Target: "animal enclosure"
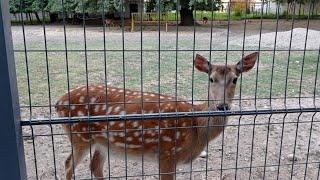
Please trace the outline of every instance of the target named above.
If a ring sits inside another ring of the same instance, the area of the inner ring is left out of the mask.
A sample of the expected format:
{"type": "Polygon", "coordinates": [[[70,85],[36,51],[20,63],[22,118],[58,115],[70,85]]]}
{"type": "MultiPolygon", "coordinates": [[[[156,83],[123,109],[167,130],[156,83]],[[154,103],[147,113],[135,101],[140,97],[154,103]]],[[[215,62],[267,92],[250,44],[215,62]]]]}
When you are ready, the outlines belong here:
{"type": "MultiPolygon", "coordinates": [[[[98,177],[106,179],[220,179],[319,179],[320,171],[320,141],[319,100],[320,20],[311,19],[297,20],[294,14],[289,20],[281,19],[278,11],[275,19],[262,19],[264,9],[261,7],[261,19],[253,20],[231,20],[231,13],[229,9],[229,20],[220,22],[213,21],[214,11],[205,26],[195,21],[193,26],[180,26],[179,16],[165,29],[160,21],[154,26],[143,27],[141,22],[135,26],[135,31],[125,31],[130,26],[122,15],[124,7],[120,4],[121,27],[109,27],[106,21],[106,0],[102,5],[101,26],[88,25],[85,18],[80,25],[68,24],[66,2],[61,0],[61,22],[56,24],[47,24],[45,9],[41,9],[43,21],[40,25],[27,25],[21,11],[19,24],[11,27],[5,25],[5,15],[1,15],[0,37],[4,36],[7,29],[11,29],[14,59],[10,59],[10,53],[1,49],[4,55],[0,62],[0,68],[7,67],[2,73],[15,71],[16,75],[4,81],[4,87],[14,87],[16,82],[18,93],[0,91],[5,103],[9,105],[14,104],[14,97],[20,100],[16,112],[20,109],[20,117],[18,124],[22,131],[11,129],[22,137],[24,152],[11,150],[7,158],[21,157],[26,166],[26,174],[22,173],[21,178],[34,179],[93,179],[98,177]],[[83,146],[87,147],[82,159],[80,154],[83,146]],[[15,62],[12,66],[6,65],[15,62]]],[[[7,37],[0,39],[0,46],[9,48],[7,37]]],[[[135,13],[136,19],[142,21],[145,12],[135,13]]],[[[160,20],[163,12],[157,11],[158,18],[152,18],[160,20]]],[[[10,119],[10,113],[3,113],[0,107],[5,118],[10,119]]],[[[6,9],[1,1],[1,12],[6,9]]],[[[84,6],[81,13],[87,13],[84,6]]],[[[0,73],[1,78],[7,77],[0,73]]]]}

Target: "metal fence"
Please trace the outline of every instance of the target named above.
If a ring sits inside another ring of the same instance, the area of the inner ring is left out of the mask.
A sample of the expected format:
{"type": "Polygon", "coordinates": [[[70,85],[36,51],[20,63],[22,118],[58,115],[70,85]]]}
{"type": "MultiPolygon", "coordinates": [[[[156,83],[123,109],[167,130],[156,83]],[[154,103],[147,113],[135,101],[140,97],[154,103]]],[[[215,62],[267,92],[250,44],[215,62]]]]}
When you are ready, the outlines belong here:
{"type": "MultiPolygon", "coordinates": [[[[264,20],[262,7],[260,20],[248,20],[246,13],[243,20],[233,21],[228,10],[228,20],[224,25],[211,20],[204,28],[196,23],[190,27],[179,26],[178,16],[176,23],[165,32],[160,21],[153,27],[143,27],[141,22],[136,32],[127,32],[129,25],[122,15],[120,27],[89,26],[84,18],[80,26],[68,24],[64,16],[61,24],[47,24],[44,20],[42,25],[28,26],[24,24],[24,17],[21,12],[20,25],[10,27],[8,1],[1,1],[0,36],[0,78],[3,85],[0,90],[2,126],[0,130],[3,146],[0,151],[0,179],[70,179],[92,179],[96,178],[115,179],[161,179],[207,179],[319,179],[320,170],[319,113],[319,98],[318,77],[320,54],[320,24],[318,20],[310,20],[310,12],[307,19],[296,21],[294,14],[289,21],[279,19],[279,4],[275,20],[264,20]]],[[[124,8],[124,1],[121,1],[121,14],[124,8]]],[[[106,19],[103,11],[101,17],[103,23],[106,19]]],[[[43,8],[42,20],[47,17],[43,8]]],[[[66,14],[62,0],[62,14],[66,14]]],[[[103,10],[109,1],[103,1],[103,10]]]]}

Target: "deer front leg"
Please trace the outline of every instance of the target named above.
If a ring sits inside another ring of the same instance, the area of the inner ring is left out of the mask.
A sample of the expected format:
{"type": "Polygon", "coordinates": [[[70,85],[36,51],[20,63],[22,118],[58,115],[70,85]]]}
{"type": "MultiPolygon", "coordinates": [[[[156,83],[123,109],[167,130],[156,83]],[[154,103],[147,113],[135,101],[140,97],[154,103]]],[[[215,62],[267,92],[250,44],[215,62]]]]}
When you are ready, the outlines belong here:
{"type": "Polygon", "coordinates": [[[84,158],[88,151],[88,146],[86,145],[83,146],[73,145],[73,154],[71,153],[66,160],[65,163],[66,180],[71,180],[73,173],[74,175],[74,170],[81,161],[84,158]]]}
{"type": "Polygon", "coordinates": [[[160,166],[161,180],[174,180],[175,167],[174,163],[173,158],[165,158],[160,160],[160,166]]]}

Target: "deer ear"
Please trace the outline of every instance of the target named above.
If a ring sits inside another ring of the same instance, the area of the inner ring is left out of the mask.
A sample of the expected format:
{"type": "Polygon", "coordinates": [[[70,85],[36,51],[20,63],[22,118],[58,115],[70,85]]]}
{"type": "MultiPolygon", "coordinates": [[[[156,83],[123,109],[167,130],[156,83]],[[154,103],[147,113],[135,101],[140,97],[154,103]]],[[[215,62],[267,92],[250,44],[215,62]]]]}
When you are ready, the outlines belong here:
{"type": "Polygon", "coordinates": [[[259,52],[255,52],[255,53],[250,54],[246,56],[240,61],[236,64],[236,69],[238,72],[239,73],[246,72],[252,69],[253,68],[258,57],[259,52]]]}
{"type": "Polygon", "coordinates": [[[198,54],[196,54],[195,61],[195,66],[198,70],[202,72],[209,73],[211,71],[212,65],[211,66],[210,62],[207,61],[206,58],[205,58],[202,56],[198,54]]]}

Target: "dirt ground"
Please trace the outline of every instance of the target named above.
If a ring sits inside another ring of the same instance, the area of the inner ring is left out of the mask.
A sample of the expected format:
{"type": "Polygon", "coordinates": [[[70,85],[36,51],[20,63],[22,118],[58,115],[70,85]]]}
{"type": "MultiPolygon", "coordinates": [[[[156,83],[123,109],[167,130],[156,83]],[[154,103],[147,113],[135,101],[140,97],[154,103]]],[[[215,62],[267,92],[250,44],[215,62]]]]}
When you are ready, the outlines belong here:
{"type": "MultiPolygon", "coordinates": [[[[177,179],[187,179],[191,178],[196,180],[207,179],[211,180],[222,179],[289,179],[318,179],[320,166],[320,128],[319,113],[304,113],[278,114],[231,116],[225,129],[224,133],[210,143],[207,150],[208,154],[207,158],[197,158],[190,164],[178,166],[177,171],[177,179]]],[[[24,145],[28,179],[64,179],[64,161],[71,151],[70,143],[59,125],[43,126],[23,126],[24,145]]],[[[142,179],[141,175],[142,169],[145,175],[144,179],[159,179],[157,173],[159,172],[157,162],[144,162],[142,167],[142,162],[130,159],[126,161],[122,158],[111,157],[105,164],[104,173],[106,177],[109,173],[112,179],[142,179]],[[122,177],[127,174],[128,178],[122,177]]],[[[290,98],[286,100],[278,98],[270,100],[259,99],[255,101],[252,97],[244,97],[250,99],[241,101],[241,110],[297,108],[311,108],[319,106],[319,98],[313,99],[313,94],[305,94],[306,98],[301,99],[295,98],[290,98]]],[[[91,174],[89,168],[89,157],[86,157],[83,162],[76,170],[76,179],[91,179],[91,174]]],[[[230,22],[230,40],[242,37],[244,28],[243,21],[230,22]]],[[[36,42],[41,40],[42,26],[27,26],[27,41],[36,42]]],[[[217,37],[216,41],[222,43],[226,41],[226,34],[219,38],[221,31],[225,32],[228,27],[228,22],[214,22],[214,36],[217,37]]],[[[15,49],[21,49],[23,42],[20,26],[13,26],[12,30],[15,49]]],[[[260,33],[260,20],[250,20],[247,25],[246,30],[247,35],[256,35],[260,33]]],[[[61,35],[61,27],[51,25],[46,27],[48,39],[61,35]]],[[[264,33],[274,32],[276,25],[275,21],[263,20],[262,27],[264,33]]],[[[84,29],[78,26],[67,26],[73,32],[68,38],[78,39],[84,29]]],[[[179,27],[179,33],[186,38],[193,38],[193,27],[179,27]]],[[[210,32],[210,25],[197,27],[197,32],[201,34],[199,38],[205,40],[210,32]]],[[[87,27],[88,37],[95,39],[95,35],[102,32],[102,27],[87,27]]],[[[293,22],[281,20],[279,24],[279,31],[289,31],[293,22]]],[[[320,20],[312,20],[310,24],[310,29],[320,31],[320,20]]],[[[170,26],[167,35],[168,42],[176,33],[176,26],[170,26]]],[[[308,22],[296,20],[294,24],[294,28],[306,28],[308,22]]],[[[148,27],[142,30],[152,36],[157,34],[156,27],[148,27]]],[[[49,112],[43,112],[34,107],[33,114],[38,114],[40,119],[49,112]]],[[[116,28],[108,30],[116,37],[121,37],[121,32],[116,28]]],[[[138,29],[136,32],[126,32],[126,36],[137,38],[140,32],[138,29]]],[[[28,110],[21,109],[22,119],[28,119],[28,110]]],[[[233,110],[239,110],[239,101],[234,101],[233,110]]],[[[54,112],[52,117],[58,117],[54,112]]],[[[54,101],[58,97],[53,97],[54,101]]]]}

